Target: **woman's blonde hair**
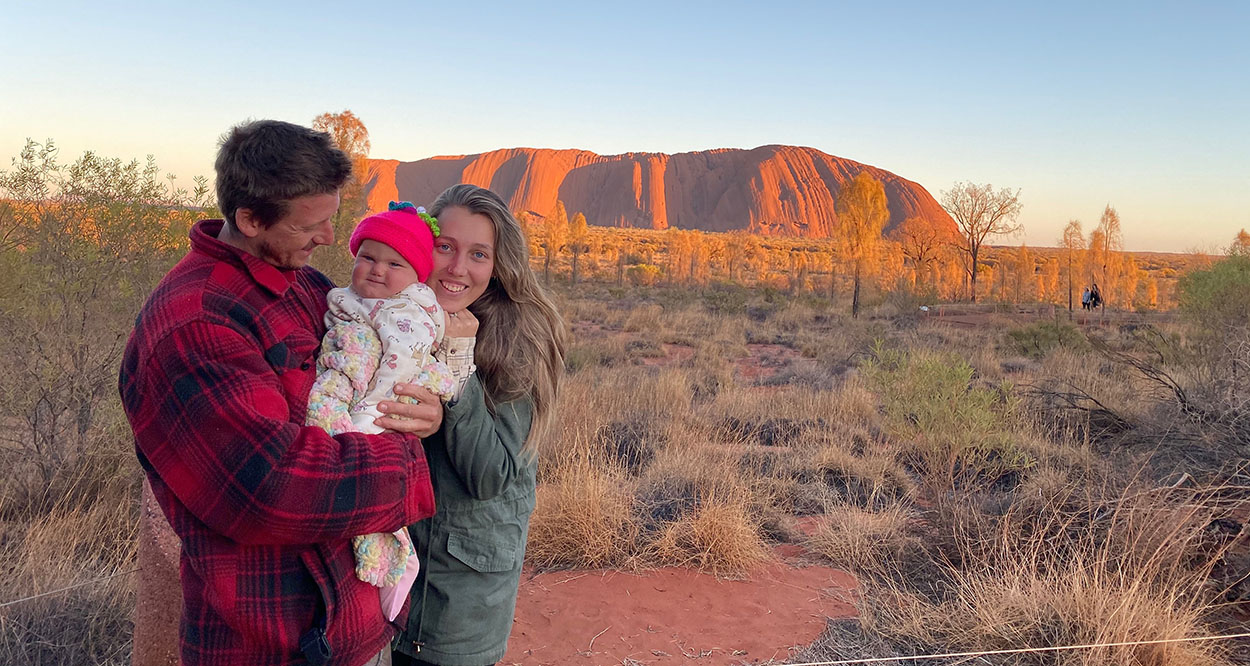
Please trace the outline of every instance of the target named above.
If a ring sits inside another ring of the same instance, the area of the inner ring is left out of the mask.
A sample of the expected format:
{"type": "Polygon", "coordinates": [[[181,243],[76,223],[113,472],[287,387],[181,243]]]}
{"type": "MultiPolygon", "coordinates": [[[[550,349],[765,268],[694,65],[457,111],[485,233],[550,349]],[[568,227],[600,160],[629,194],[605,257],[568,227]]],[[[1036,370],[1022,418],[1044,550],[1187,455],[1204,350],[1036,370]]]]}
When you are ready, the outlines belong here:
{"type": "Polygon", "coordinates": [[[532,400],[533,420],[524,450],[533,455],[537,443],[553,431],[556,401],[565,361],[565,326],[551,299],[530,267],[528,245],[520,225],[501,198],[492,191],[470,184],[458,184],[442,192],[430,206],[430,213],[437,218],[448,207],[462,207],[471,213],[484,215],[491,220],[495,234],[494,269],[486,291],[468,308],[480,321],[475,352],[475,362],[487,396],[487,405],[493,412],[496,405],[523,397],[532,400]]]}

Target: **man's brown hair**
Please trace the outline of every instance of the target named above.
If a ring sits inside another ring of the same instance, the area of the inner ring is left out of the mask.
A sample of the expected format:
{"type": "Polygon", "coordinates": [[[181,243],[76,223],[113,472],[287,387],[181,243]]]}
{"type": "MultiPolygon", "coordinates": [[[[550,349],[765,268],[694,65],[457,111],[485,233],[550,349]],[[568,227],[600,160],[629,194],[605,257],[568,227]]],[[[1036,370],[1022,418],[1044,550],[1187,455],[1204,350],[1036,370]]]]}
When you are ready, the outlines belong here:
{"type": "Polygon", "coordinates": [[[247,207],[266,229],[287,214],[289,201],[298,197],[336,192],[347,182],[352,170],[350,159],[344,152],[335,146],[329,134],[286,122],[274,120],[257,120],[236,126],[223,136],[215,164],[217,195],[220,209],[227,224],[234,225],[236,210],[247,207]]]}

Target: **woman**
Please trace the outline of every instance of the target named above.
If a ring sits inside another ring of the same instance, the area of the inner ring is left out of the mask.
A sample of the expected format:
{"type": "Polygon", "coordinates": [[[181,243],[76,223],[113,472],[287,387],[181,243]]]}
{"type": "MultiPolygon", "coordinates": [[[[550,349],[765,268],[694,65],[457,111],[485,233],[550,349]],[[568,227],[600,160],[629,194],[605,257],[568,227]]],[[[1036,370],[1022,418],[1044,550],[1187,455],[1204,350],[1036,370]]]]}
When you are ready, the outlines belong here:
{"type": "Polygon", "coordinates": [[[408,528],[423,566],[411,594],[409,621],[392,654],[394,665],[484,666],[502,659],[512,623],[530,517],[535,499],[535,444],[552,433],[558,386],[563,372],[565,346],[563,322],[529,266],[527,243],[515,218],[496,193],[463,183],[445,190],[429,208],[442,230],[435,242],[433,270],[427,282],[450,317],[448,333],[451,355],[473,354],[477,369],[456,402],[445,407],[441,428],[424,442],[435,493],[437,515],[408,528]]]}

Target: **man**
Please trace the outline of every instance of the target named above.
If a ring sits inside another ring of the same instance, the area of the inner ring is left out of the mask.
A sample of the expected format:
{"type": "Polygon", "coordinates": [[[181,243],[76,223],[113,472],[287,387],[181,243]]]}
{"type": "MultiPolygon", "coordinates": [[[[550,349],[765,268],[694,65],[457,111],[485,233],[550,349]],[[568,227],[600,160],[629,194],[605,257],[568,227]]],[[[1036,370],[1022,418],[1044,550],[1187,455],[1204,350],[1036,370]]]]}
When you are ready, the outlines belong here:
{"type": "Polygon", "coordinates": [[[316,247],[334,242],[331,220],[339,205],[339,191],[351,173],[350,161],[325,134],[279,121],[257,121],[238,126],[225,136],[216,161],[217,193],[224,220],[203,220],[191,230],[191,251],[163,279],[141,311],[124,356],[119,384],[124,406],[135,435],[137,453],[158,504],[181,541],[182,617],[180,631],[182,664],[372,664],[386,657],[395,628],[383,619],[377,588],[355,579],[351,536],[391,531],[433,514],[433,497],[420,437],[432,434],[441,422],[441,407],[431,394],[410,390],[406,393],[422,399],[417,405],[386,404],[378,424],[401,432],[369,436],[351,433],[331,437],[319,428],[303,426],[331,282],[306,264],[316,247]]]}

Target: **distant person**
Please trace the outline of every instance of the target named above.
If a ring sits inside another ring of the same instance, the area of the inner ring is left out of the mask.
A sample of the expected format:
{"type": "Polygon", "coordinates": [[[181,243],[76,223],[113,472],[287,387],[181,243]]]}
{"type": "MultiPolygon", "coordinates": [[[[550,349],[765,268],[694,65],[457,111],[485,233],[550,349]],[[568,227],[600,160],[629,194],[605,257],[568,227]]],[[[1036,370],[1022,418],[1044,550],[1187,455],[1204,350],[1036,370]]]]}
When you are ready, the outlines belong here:
{"type": "Polygon", "coordinates": [[[1099,308],[1103,303],[1100,289],[1096,282],[1092,284],[1090,296],[1090,308],[1091,310],[1099,308]]]}
{"type": "MultiPolygon", "coordinates": [[[[332,435],[346,432],[383,433],[374,421],[381,415],[377,406],[382,400],[396,400],[395,385],[402,382],[417,384],[448,401],[472,373],[471,360],[459,355],[457,368],[448,367],[444,333],[447,318],[432,289],[423,283],[431,273],[433,248],[438,231],[437,220],[408,202],[391,202],[387,211],[366,218],[357,225],[348,244],[354,260],[350,287],[330,289],[327,298],[328,310],[324,318],[327,329],[317,362],[318,374],[309,398],[306,423],[319,426],[332,435]]],[[[388,534],[377,533],[355,537],[356,577],[381,589],[382,604],[388,620],[395,619],[416,575],[418,562],[405,527],[388,534]]],[[[458,346],[471,349],[472,337],[458,346]]]]}
{"type": "Polygon", "coordinates": [[[530,519],[535,503],[537,443],[553,435],[557,394],[564,367],[565,327],[551,300],[530,267],[526,240],[516,219],[496,193],[464,183],[445,190],[429,208],[441,227],[428,283],[449,315],[449,338],[454,327],[464,326],[475,346],[458,352],[472,353],[478,369],[456,401],[447,404],[440,430],[425,441],[438,509],[437,515],[409,527],[421,564],[406,625],[391,657],[396,664],[492,665],[504,656],[513,620],[530,519]]]}
{"type": "Polygon", "coordinates": [[[1090,287],[1085,287],[1082,294],[1081,299],[1081,305],[1084,310],[1090,310],[1091,295],[1090,287]]]}
{"type": "Polygon", "coordinates": [[[378,425],[399,432],[377,435],[352,433],[330,436],[321,428],[303,425],[331,282],[307,264],[316,247],[333,243],[332,219],[339,206],[339,191],[351,173],[350,161],[325,133],[266,119],[237,126],[224,137],[215,163],[217,196],[224,220],[201,220],[191,229],[191,250],[163,279],[141,310],[124,356],[119,383],[123,406],[134,432],[137,454],[157,503],[181,542],[181,662],[185,665],[385,664],[394,630],[381,613],[378,590],[356,578],[351,537],[372,532],[389,532],[434,513],[430,473],[419,437],[435,433],[443,418],[436,396],[423,389],[403,388],[418,404],[383,403],[378,425]]]}

